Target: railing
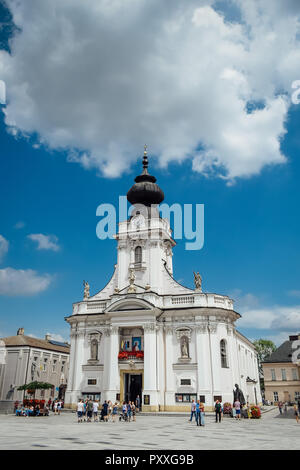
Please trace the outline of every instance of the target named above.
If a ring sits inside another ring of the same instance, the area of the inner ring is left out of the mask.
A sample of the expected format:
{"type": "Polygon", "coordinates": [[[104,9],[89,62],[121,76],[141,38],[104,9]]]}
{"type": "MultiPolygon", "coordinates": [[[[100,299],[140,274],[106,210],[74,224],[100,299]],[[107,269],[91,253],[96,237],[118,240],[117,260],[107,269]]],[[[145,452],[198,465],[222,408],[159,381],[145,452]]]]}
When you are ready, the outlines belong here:
{"type": "Polygon", "coordinates": [[[121,360],[140,359],[144,359],[144,351],[120,351],[118,355],[118,359],[121,360]]]}
{"type": "Polygon", "coordinates": [[[195,299],[193,296],[183,296],[181,297],[172,297],[172,304],[181,304],[194,303],[195,299]]]}

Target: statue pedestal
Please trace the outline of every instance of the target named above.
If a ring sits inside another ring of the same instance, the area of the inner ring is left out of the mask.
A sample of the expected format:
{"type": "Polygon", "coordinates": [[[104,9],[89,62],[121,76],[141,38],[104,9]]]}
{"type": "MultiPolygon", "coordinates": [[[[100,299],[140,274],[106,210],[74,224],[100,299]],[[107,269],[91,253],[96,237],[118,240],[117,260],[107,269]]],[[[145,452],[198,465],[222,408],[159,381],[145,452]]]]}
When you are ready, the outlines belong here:
{"type": "Polygon", "coordinates": [[[180,357],[179,359],[178,357],[178,362],[183,363],[187,363],[191,361],[191,358],[189,357],[180,357]]]}
{"type": "Polygon", "coordinates": [[[98,365],[99,363],[99,361],[95,359],[90,359],[87,361],[88,365],[98,365]]]}

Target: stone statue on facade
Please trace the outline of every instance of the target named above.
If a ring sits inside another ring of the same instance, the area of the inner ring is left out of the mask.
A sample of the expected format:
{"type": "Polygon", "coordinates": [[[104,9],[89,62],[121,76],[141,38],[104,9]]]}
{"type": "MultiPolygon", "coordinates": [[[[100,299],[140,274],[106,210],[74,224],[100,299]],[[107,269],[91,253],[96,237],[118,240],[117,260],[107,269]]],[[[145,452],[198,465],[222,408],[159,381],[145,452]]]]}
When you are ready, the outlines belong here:
{"type": "Polygon", "coordinates": [[[83,281],[84,291],[84,300],[88,299],[90,296],[90,287],[88,282],[87,281],[83,281]]]}
{"type": "Polygon", "coordinates": [[[128,290],[128,293],[135,293],[136,291],[136,287],[134,285],[135,277],[134,270],[132,269],[130,269],[129,276],[128,278],[130,283],[128,290]]]}
{"type": "Polygon", "coordinates": [[[246,402],[242,391],[239,387],[238,384],[235,384],[235,390],[233,390],[233,400],[234,402],[238,400],[242,406],[245,405],[246,402]]]}
{"type": "Polygon", "coordinates": [[[188,340],[186,336],[183,336],[181,339],[181,357],[184,358],[189,358],[188,345],[188,340]]]}
{"type": "Polygon", "coordinates": [[[98,342],[96,338],[94,338],[91,342],[91,360],[96,361],[98,360],[98,342]]]}
{"type": "Polygon", "coordinates": [[[200,274],[198,273],[200,272],[195,273],[194,271],[194,278],[195,290],[198,291],[202,292],[202,278],[200,274]]]}

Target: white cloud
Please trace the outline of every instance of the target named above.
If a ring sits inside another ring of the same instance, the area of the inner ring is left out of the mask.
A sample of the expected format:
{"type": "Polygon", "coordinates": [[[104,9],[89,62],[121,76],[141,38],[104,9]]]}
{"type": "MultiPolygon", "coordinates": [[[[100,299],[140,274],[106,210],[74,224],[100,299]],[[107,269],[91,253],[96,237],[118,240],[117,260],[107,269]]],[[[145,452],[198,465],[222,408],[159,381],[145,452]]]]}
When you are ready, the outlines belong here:
{"type": "Polygon", "coordinates": [[[52,340],[60,342],[68,342],[68,339],[67,339],[60,334],[47,332],[47,333],[45,334],[50,335],[51,339],[52,340]]]}
{"type": "Polygon", "coordinates": [[[274,305],[276,306],[247,309],[241,309],[242,318],[238,322],[238,327],[260,329],[266,330],[271,329],[269,330],[296,332],[300,331],[300,305],[292,306],[282,306],[274,305]]]}
{"type": "Polygon", "coordinates": [[[52,281],[52,277],[48,274],[39,274],[35,271],[30,269],[24,270],[18,270],[13,268],[7,267],[9,268],[0,269],[0,295],[15,296],[28,296],[37,294],[47,289],[52,281]]]}
{"type": "Polygon", "coordinates": [[[60,248],[58,244],[58,238],[54,235],[35,234],[31,234],[27,236],[27,237],[33,241],[37,242],[37,249],[40,250],[46,250],[59,251],[60,248]]]}
{"type": "Polygon", "coordinates": [[[266,1],[260,0],[231,0],[239,9],[242,22],[229,23],[211,7],[212,1],[201,0],[162,2],[158,0],[128,0],[124,1],[74,0],[27,0],[26,4],[15,0],[6,0],[20,29],[12,43],[12,55],[0,51],[0,75],[7,85],[6,123],[14,134],[18,130],[25,134],[38,133],[40,141],[51,148],[69,150],[69,160],[79,162],[86,168],[96,168],[109,177],[117,176],[126,170],[141,153],[144,142],[149,143],[149,153],[158,157],[162,167],[172,161],[192,160],[194,171],[228,178],[247,177],[260,172],[263,166],[287,162],[280,149],[280,142],[285,132],[285,127],[290,101],[279,95],[278,91],[291,94],[291,82],[299,78],[299,3],[291,0],[278,0],[271,11],[266,1]],[[261,104],[248,114],[246,108],[249,101],[261,104]]]}
{"type": "Polygon", "coordinates": [[[9,247],[9,243],[1,234],[0,237],[0,263],[8,251],[9,247]]]}

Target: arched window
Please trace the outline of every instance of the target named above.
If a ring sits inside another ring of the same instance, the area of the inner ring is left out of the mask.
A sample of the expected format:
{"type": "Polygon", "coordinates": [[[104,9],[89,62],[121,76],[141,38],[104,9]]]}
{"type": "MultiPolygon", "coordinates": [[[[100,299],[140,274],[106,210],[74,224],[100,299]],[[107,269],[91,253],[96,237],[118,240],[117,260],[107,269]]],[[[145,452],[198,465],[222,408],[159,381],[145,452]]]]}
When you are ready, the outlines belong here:
{"type": "Polygon", "coordinates": [[[141,246],[137,246],[135,249],[135,264],[141,264],[142,262],[142,250],[141,246]]]}
{"type": "Polygon", "coordinates": [[[220,342],[220,347],[221,363],[221,367],[224,368],[228,368],[227,350],[226,342],[223,338],[220,342]]]}

